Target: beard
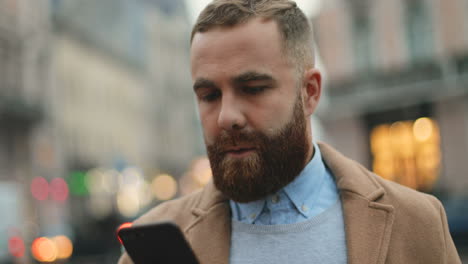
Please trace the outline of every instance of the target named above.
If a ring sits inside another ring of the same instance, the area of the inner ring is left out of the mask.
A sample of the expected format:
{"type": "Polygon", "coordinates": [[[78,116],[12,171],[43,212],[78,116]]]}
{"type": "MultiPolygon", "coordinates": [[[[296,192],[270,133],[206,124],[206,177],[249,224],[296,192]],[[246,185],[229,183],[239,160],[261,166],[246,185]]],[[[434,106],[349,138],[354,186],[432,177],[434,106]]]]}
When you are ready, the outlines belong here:
{"type": "Polygon", "coordinates": [[[306,133],[306,122],[303,110],[301,97],[299,95],[294,106],[292,119],[271,137],[259,131],[249,132],[239,130],[223,131],[212,145],[207,146],[208,156],[212,170],[214,183],[217,189],[230,199],[241,203],[245,203],[261,199],[280,190],[295,179],[305,167],[307,156],[310,146],[306,133]],[[237,158],[228,157],[226,150],[238,145],[247,145],[253,147],[254,151],[245,157],[237,158]]]}

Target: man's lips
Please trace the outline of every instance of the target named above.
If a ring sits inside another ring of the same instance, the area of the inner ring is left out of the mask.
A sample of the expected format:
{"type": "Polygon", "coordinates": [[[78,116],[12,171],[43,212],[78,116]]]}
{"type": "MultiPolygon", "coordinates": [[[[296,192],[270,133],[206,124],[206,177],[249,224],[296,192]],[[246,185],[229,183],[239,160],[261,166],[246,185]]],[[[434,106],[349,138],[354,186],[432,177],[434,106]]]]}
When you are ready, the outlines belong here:
{"type": "Polygon", "coordinates": [[[241,155],[249,152],[257,150],[253,147],[231,147],[233,148],[229,148],[224,151],[225,154],[237,155],[241,155]]]}

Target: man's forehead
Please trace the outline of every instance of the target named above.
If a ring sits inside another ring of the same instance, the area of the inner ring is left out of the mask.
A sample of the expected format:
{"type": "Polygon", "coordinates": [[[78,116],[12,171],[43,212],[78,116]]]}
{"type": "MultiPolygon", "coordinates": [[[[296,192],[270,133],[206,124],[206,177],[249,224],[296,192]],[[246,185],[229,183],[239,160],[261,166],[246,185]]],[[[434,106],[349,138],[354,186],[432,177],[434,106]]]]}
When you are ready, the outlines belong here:
{"type": "Polygon", "coordinates": [[[216,79],[214,76],[225,79],[240,75],[248,71],[255,71],[264,74],[276,75],[274,73],[283,69],[288,69],[291,67],[290,63],[284,56],[282,43],[280,34],[275,22],[273,20],[253,19],[247,23],[231,27],[219,27],[213,28],[205,32],[200,32],[194,35],[191,48],[191,67],[193,79],[210,77],[216,79]]]}

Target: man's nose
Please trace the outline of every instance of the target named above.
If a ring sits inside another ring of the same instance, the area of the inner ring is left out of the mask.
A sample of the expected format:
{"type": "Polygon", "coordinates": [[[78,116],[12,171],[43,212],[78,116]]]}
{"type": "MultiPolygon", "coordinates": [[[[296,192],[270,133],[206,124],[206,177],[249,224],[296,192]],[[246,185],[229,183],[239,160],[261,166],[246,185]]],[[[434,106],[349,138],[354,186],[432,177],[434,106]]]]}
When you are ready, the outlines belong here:
{"type": "Polygon", "coordinates": [[[222,97],[221,103],[221,107],[218,118],[218,126],[224,130],[230,131],[228,130],[242,129],[246,124],[246,120],[242,108],[242,104],[233,96],[227,95],[222,97]]]}

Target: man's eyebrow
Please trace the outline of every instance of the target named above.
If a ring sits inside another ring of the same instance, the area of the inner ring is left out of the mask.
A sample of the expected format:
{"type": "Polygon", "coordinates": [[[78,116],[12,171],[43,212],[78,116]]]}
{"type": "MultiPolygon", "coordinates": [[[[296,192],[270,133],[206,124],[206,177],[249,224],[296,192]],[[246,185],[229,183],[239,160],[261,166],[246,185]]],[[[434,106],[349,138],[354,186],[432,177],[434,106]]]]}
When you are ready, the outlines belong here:
{"type": "Polygon", "coordinates": [[[193,86],[193,90],[196,91],[201,88],[215,88],[217,87],[215,83],[212,81],[204,78],[200,78],[196,80],[193,86]]]}
{"type": "Polygon", "coordinates": [[[276,82],[276,81],[271,75],[263,73],[259,73],[254,71],[250,71],[241,74],[233,78],[232,81],[233,83],[238,84],[253,81],[271,81],[276,82]]]}

